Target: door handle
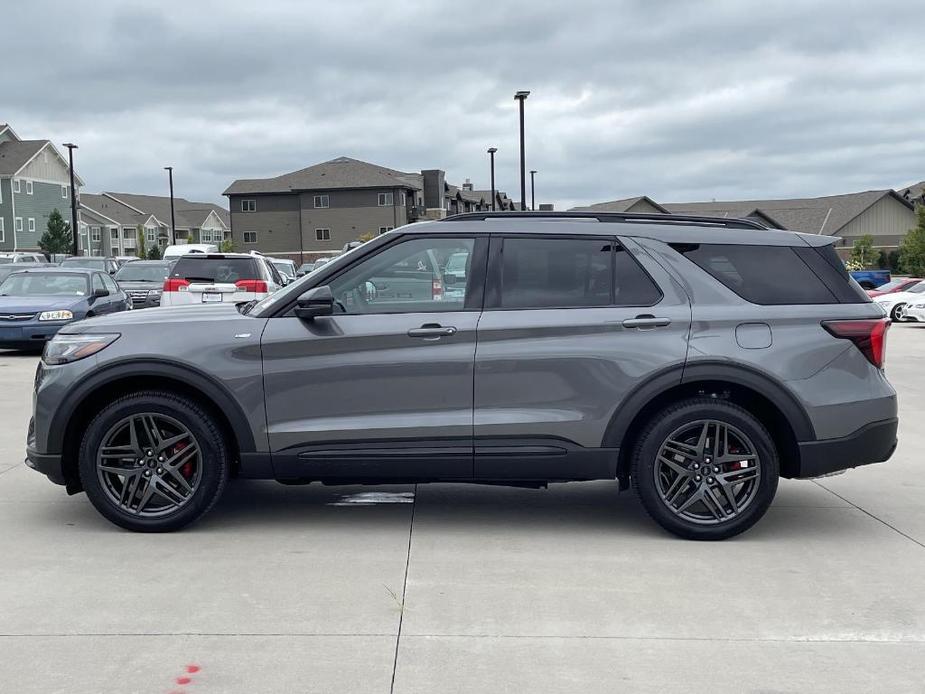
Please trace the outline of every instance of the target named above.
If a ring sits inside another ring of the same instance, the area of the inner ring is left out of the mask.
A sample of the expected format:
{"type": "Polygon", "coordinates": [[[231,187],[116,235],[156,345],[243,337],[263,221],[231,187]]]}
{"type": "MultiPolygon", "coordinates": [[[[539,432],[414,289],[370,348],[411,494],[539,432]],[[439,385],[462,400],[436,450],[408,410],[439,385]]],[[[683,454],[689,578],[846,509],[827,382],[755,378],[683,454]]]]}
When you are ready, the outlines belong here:
{"type": "Polygon", "coordinates": [[[645,329],[650,329],[660,327],[666,327],[670,325],[671,321],[668,317],[657,317],[650,314],[643,314],[631,319],[622,320],[622,326],[626,328],[645,329]]]}
{"type": "Polygon", "coordinates": [[[435,339],[446,336],[452,336],[457,332],[457,328],[452,326],[442,326],[438,324],[423,324],[420,328],[410,329],[407,333],[408,337],[419,338],[424,338],[435,339]]]}

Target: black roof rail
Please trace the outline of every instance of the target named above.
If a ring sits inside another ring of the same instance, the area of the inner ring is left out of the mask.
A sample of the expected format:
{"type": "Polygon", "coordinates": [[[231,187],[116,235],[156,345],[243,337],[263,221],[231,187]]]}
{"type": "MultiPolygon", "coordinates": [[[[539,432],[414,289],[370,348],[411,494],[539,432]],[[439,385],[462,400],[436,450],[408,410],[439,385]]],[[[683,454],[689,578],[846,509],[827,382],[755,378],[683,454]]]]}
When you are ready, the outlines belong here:
{"type": "Polygon", "coordinates": [[[591,219],[606,223],[660,224],[665,225],[677,224],[726,228],[768,230],[766,226],[752,219],[717,217],[694,215],[648,213],[631,213],[580,211],[561,211],[555,212],[533,211],[496,211],[494,212],[467,212],[446,217],[442,221],[446,222],[457,221],[483,221],[491,219],[533,218],[538,219],[591,219]]]}

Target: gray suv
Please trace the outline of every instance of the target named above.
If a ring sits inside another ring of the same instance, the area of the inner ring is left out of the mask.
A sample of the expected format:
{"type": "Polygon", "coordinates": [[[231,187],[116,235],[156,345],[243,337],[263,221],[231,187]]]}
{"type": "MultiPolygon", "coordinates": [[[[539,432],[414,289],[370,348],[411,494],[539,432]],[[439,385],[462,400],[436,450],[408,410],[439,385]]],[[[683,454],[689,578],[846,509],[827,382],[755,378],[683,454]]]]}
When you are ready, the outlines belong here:
{"type": "Polygon", "coordinates": [[[541,487],[551,482],[612,479],[635,489],[648,513],[665,529],[689,539],[722,539],[753,526],[770,505],[780,478],[809,478],[888,459],[896,446],[897,401],[882,369],[888,320],[844,270],[828,237],[769,230],[751,221],[671,215],[477,213],[403,227],[378,237],[259,302],[129,312],[68,325],[48,344],[35,379],[34,416],[28,432],[27,463],[73,493],[83,490],[104,517],[138,532],[175,530],[197,519],[216,503],[230,477],[272,479],[287,483],[365,484],[451,481],[541,487]]]}

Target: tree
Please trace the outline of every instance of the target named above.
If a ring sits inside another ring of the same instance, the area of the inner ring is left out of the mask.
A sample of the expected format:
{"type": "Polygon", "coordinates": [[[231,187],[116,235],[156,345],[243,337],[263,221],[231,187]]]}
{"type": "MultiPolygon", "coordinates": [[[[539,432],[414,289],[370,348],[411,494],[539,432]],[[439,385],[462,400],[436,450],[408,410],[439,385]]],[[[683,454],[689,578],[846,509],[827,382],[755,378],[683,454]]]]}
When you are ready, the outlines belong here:
{"type": "Polygon", "coordinates": [[[146,254],[147,259],[152,260],[161,260],[161,254],[159,246],[157,244],[153,244],[146,254]]]}
{"type": "Polygon", "coordinates": [[[877,253],[873,247],[874,240],[872,235],[866,234],[855,241],[851,251],[850,260],[860,265],[865,268],[869,268],[873,266],[877,259],[877,253]]]}
{"type": "Polygon", "coordinates": [[[918,218],[916,227],[908,232],[900,245],[899,258],[900,269],[912,276],[925,276],[925,206],[918,206],[917,211],[918,218]]]}
{"type": "Polygon", "coordinates": [[[235,251],[234,247],[234,243],[232,239],[224,239],[221,243],[219,247],[220,252],[225,253],[231,253],[235,251]]]}
{"type": "Polygon", "coordinates": [[[889,269],[893,272],[898,272],[900,266],[899,255],[899,250],[891,250],[888,255],[888,265],[889,269]]]}
{"type": "Polygon", "coordinates": [[[142,259],[146,259],[145,238],[145,231],[143,226],[140,223],[137,227],[137,248],[136,250],[138,258],[142,259]]]}
{"type": "Polygon", "coordinates": [[[71,231],[70,224],[64,220],[57,208],[52,211],[49,217],[47,224],[47,229],[43,234],[39,242],[39,246],[46,254],[62,254],[67,253],[72,249],[73,241],[71,231]]]}

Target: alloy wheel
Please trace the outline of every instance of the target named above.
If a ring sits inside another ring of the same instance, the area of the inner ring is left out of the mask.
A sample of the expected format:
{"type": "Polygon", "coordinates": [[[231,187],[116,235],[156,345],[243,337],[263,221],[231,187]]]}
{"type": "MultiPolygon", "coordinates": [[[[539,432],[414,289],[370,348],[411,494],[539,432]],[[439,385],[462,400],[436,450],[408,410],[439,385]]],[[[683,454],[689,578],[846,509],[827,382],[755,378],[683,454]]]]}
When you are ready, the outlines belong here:
{"type": "Polygon", "coordinates": [[[103,438],[97,453],[96,465],[98,478],[106,495],[114,506],[132,515],[151,518],[169,515],[188,503],[198,488],[202,475],[202,456],[200,446],[189,429],[173,417],[156,413],[141,413],[125,417],[110,428],[103,438]]]}
{"type": "Polygon", "coordinates": [[[687,423],[672,432],[661,444],[656,463],[653,468],[657,492],[665,506],[678,516],[693,523],[711,525],[727,522],[740,515],[753,501],[757,495],[760,481],[761,461],[754,444],[741,430],[725,422],[712,419],[706,419],[687,423]]]}

